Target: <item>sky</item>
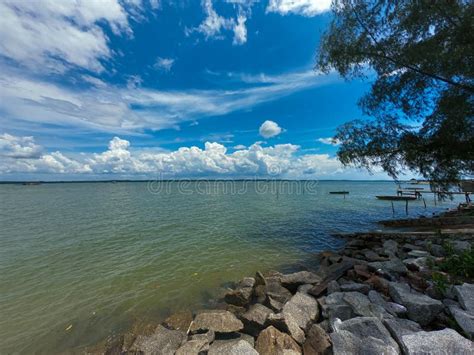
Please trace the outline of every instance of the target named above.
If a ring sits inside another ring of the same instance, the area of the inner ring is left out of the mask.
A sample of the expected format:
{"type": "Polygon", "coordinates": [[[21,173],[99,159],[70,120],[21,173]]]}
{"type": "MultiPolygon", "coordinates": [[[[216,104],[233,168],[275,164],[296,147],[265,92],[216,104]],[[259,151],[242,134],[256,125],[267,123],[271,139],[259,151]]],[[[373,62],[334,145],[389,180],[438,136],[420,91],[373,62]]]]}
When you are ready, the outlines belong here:
{"type": "Polygon", "coordinates": [[[341,123],[363,117],[356,101],[370,88],[370,81],[345,81],[336,73],[322,74],[314,69],[319,41],[331,18],[330,0],[122,0],[30,1],[0,0],[0,163],[0,180],[80,180],[214,177],[218,178],[383,179],[388,177],[380,172],[371,175],[364,171],[342,167],[336,157],[337,145],[331,138],[341,123]]]}

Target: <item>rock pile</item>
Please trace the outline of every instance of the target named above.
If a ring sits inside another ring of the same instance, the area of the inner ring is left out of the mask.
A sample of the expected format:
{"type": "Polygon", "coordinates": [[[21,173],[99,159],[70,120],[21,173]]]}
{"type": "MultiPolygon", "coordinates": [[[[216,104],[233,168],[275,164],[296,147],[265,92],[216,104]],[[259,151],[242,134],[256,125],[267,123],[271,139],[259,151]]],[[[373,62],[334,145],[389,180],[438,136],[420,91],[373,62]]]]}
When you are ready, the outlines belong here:
{"type": "MultiPolygon", "coordinates": [[[[273,273],[263,274],[258,271],[254,277],[247,277],[226,293],[224,309],[202,311],[193,316],[185,314],[172,316],[150,334],[138,336],[128,344],[124,342],[108,349],[107,354],[263,354],[474,354],[474,346],[471,340],[474,335],[474,284],[446,285],[443,291],[436,288],[432,280],[427,260],[439,261],[443,256],[442,241],[407,235],[396,240],[378,234],[376,239],[368,234],[351,238],[341,253],[325,252],[318,255],[318,272],[302,271],[290,274],[273,273]]],[[[460,248],[471,248],[471,242],[467,239],[455,241],[460,248]]]]}

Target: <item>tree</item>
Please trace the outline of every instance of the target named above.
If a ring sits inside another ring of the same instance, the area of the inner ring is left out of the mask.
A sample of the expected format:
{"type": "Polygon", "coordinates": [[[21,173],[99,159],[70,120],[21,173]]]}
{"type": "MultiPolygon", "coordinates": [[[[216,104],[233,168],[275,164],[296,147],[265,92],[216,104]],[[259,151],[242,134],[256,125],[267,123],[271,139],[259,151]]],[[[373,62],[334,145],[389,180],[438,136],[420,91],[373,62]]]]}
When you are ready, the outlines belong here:
{"type": "Polygon", "coordinates": [[[407,168],[437,182],[451,182],[474,173],[474,1],[439,0],[433,1],[401,0],[332,0],[333,18],[321,41],[316,68],[324,72],[336,69],[345,79],[375,77],[371,90],[359,101],[362,112],[371,119],[351,121],[339,127],[334,139],[341,142],[337,155],[343,164],[369,168],[380,165],[392,178],[397,178],[403,170],[407,168]]]}

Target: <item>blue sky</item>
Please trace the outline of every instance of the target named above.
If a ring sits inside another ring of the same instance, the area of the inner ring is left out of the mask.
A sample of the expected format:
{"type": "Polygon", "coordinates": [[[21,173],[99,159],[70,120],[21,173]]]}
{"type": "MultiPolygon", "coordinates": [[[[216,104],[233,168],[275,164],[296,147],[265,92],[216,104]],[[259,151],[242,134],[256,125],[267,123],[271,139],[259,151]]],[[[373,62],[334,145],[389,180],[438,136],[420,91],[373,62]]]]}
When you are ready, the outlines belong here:
{"type": "Polygon", "coordinates": [[[386,178],[383,174],[370,175],[353,169],[343,169],[335,157],[337,145],[329,140],[339,124],[362,116],[356,102],[369,88],[370,82],[354,81],[346,82],[335,73],[321,74],[313,70],[319,39],[331,18],[328,0],[220,0],[187,1],[145,0],[93,0],[70,2],[1,0],[2,23],[0,30],[0,179],[32,178],[53,179],[145,178],[158,175],[169,177],[247,177],[273,175],[289,178],[386,178]]]}

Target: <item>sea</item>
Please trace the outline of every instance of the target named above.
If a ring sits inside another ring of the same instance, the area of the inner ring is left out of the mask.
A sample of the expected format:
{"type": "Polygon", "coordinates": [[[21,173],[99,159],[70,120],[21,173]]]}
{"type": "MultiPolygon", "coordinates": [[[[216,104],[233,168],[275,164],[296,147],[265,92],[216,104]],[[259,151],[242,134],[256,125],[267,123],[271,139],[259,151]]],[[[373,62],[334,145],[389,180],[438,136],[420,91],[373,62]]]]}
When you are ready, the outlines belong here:
{"type": "MultiPolygon", "coordinates": [[[[395,195],[397,186],[393,181],[234,181],[180,180],[181,181],[46,183],[36,185],[0,184],[0,353],[65,353],[96,344],[108,336],[124,332],[138,322],[159,322],[173,312],[211,307],[230,283],[260,271],[302,269],[318,251],[341,248],[345,242],[336,234],[381,229],[378,220],[406,217],[405,203],[388,201],[377,200],[375,195],[395,195]],[[349,191],[348,195],[333,195],[330,191],[349,191]]],[[[428,216],[455,206],[462,199],[436,201],[432,194],[424,194],[422,199],[409,202],[408,217],[428,216]]]]}

